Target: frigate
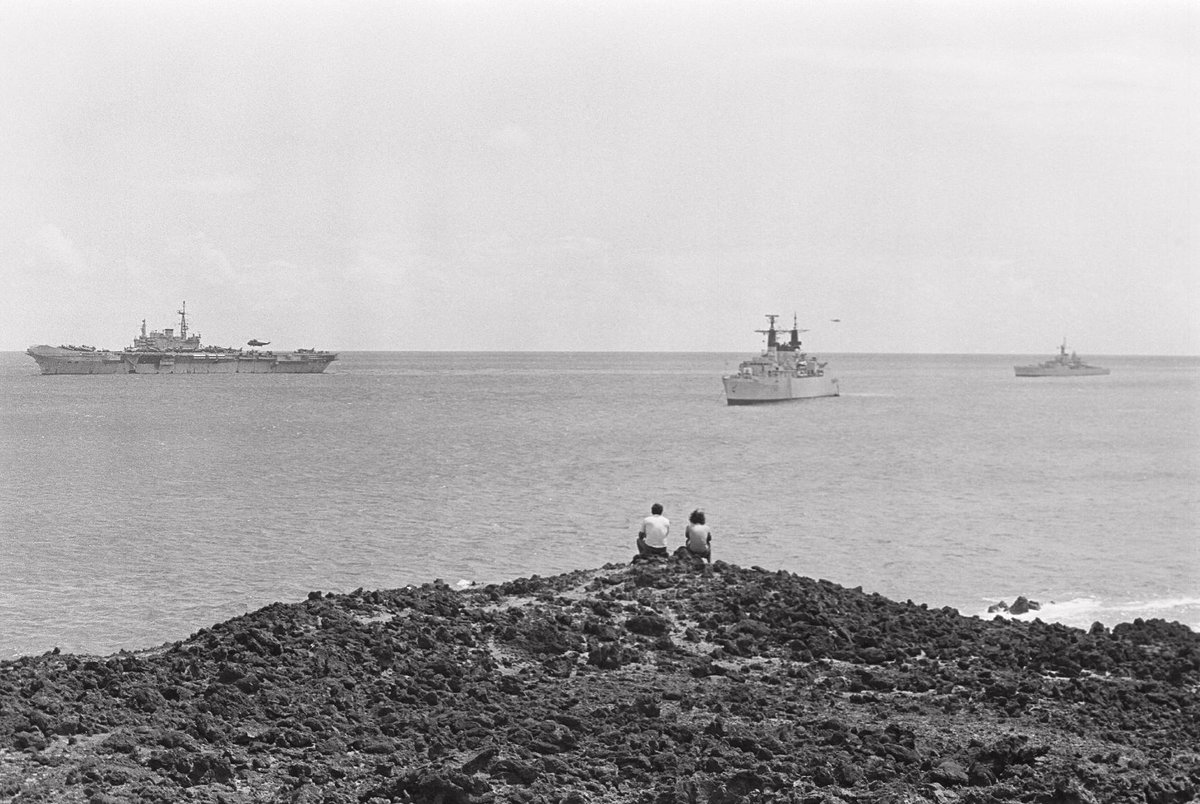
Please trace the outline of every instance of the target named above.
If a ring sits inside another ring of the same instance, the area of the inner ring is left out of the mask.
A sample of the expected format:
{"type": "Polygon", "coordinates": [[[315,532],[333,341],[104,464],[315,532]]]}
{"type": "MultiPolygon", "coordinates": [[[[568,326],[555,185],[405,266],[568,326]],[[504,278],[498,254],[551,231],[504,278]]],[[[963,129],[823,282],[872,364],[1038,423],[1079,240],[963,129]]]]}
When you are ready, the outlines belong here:
{"type": "Polygon", "coordinates": [[[1049,360],[1034,365],[1014,366],[1016,377],[1052,377],[1109,375],[1111,370],[1102,367],[1086,364],[1073,350],[1068,357],[1065,338],[1058,354],[1049,360]]]}
{"type": "Polygon", "coordinates": [[[838,379],[825,375],[826,364],[803,351],[795,315],[789,341],[783,343],[779,338],[783,331],[776,329],[775,324],[778,315],[768,313],[769,328],[755,331],[766,336],[766,348],[759,356],[740,362],[737,373],[722,377],[728,405],[744,405],[823,397],[835,397],[840,395],[838,379]]]}

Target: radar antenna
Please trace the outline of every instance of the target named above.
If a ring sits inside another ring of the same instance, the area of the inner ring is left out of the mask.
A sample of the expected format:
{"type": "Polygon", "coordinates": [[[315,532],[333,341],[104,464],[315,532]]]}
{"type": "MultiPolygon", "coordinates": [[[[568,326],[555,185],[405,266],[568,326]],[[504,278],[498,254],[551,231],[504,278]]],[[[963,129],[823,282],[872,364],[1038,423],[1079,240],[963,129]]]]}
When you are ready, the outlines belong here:
{"type": "Polygon", "coordinates": [[[769,321],[769,327],[765,330],[756,330],[756,332],[767,335],[767,348],[770,349],[777,347],[775,320],[780,317],[778,314],[765,314],[769,321]]]}
{"type": "Polygon", "coordinates": [[[799,351],[801,344],[799,337],[800,333],[809,331],[806,329],[800,329],[798,326],[798,316],[794,311],[793,320],[793,326],[790,333],[790,348],[794,351],[799,351]]]}

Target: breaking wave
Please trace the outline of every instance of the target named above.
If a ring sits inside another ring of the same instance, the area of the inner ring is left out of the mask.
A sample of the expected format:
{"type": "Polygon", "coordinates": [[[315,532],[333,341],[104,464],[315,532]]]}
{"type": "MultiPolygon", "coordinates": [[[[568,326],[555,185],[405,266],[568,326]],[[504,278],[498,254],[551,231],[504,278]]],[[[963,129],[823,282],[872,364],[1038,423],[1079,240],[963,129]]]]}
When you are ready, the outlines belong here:
{"type": "MultiPolygon", "coordinates": [[[[1038,601],[1040,608],[1016,615],[1004,610],[988,611],[989,607],[997,604],[994,600],[983,605],[974,615],[987,619],[998,616],[1026,621],[1040,619],[1044,622],[1055,622],[1077,628],[1088,629],[1094,622],[1099,622],[1110,628],[1120,623],[1133,621],[1137,619],[1160,619],[1185,625],[1193,631],[1200,633],[1200,597],[1183,596],[1143,600],[1107,601],[1092,597],[1079,597],[1063,601],[1038,601]]],[[[1010,606],[1013,599],[1006,599],[1010,606]]]]}

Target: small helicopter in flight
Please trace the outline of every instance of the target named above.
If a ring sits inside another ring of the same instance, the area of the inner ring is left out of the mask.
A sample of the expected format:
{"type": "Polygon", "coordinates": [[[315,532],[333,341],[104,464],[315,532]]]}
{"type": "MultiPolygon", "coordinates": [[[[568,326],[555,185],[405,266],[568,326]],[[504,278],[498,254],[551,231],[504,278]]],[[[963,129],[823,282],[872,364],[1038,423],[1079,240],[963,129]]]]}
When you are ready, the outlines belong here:
{"type": "Polygon", "coordinates": [[[249,346],[256,347],[266,346],[271,342],[266,342],[256,339],[252,339],[247,342],[249,346]]]}

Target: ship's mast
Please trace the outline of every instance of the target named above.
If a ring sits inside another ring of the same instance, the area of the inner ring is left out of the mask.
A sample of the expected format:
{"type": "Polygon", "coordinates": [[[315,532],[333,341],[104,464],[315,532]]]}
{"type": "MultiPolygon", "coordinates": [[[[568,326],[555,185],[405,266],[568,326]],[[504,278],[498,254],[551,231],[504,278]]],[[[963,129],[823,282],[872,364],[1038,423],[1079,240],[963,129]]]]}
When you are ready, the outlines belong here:
{"type": "Polygon", "coordinates": [[[775,320],[780,316],[777,314],[765,314],[769,321],[769,328],[766,330],[756,330],[757,333],[767,334],[767,349],[769,350],[777,347],[777,342],[776,337],[775,320]]]}
{"type": "Polygon", "coordinates": [[[181,317],[180,332],[180,339],[186,339],[187,335],[186,308],[186,300],[182,304],[181,310],[177,311],[181,317]]]}

